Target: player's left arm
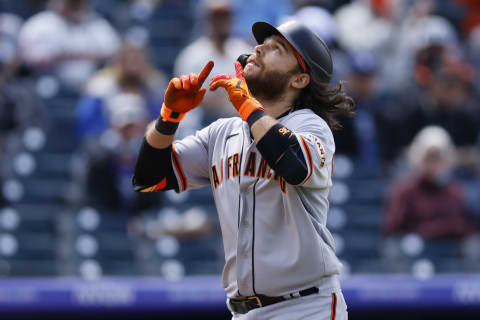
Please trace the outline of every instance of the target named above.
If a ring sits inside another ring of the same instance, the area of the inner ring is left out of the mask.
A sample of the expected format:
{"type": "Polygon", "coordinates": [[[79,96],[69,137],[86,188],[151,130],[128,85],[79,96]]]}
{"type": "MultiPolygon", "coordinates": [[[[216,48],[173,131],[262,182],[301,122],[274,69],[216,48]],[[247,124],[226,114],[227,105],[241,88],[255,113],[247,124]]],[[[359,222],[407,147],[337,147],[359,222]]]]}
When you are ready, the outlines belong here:
{"type": "Polygon", "coordinates": [[[275,119],[262,112],[258,112],[257,115],[253,115],[248,121],[253,137],[257,144],[257,148],[272,169],[290,184],[297,185],[305,181],[309,173],[309,166],[307,158],[303,154],[302,146],[296,134],[288,128],[282,125],[275,119]]]}
{"type": "Polygon", "coordinates": [[[289,122],[281,124],[268,115],[263,115],[254,122],[249,121],[252,134],[257,143],[257,148],[269,165],[290,184],[314,188],[324,188],[331,185],[331,176],[333,172],[335,146],[331,132],[327,124],[315,115],[302,114],[295,117],[289,122]]]}

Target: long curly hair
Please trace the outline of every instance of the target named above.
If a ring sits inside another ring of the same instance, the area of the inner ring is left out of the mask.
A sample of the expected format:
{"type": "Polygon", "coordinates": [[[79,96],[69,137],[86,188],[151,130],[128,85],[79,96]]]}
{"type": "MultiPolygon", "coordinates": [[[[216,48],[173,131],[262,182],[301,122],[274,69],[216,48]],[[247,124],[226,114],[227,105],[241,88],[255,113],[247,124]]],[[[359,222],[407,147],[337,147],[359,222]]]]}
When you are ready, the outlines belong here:
{"type": "Polygon", "coordinates": [[[344,92],[344,82],[340,81],[338,86],[333,89],[329,89],[327,84],[321,82],[313,77],[311,77],[310,82],[306,87],[302,89],[300,93],[294,102],[295,109],[301,109],[308,108],[315,112],[319,116],[326,121],[332,131],[341,129],[342,127],[336,116],[353,116],[355,103],[353,99],[344,92]]]}

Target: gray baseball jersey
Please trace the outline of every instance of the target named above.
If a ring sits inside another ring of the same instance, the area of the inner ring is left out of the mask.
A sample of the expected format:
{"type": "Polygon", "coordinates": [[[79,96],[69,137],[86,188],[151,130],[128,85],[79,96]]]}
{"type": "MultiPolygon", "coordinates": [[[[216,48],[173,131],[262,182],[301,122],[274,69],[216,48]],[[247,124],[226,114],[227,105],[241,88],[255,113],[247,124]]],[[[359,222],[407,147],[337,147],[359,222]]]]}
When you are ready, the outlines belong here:
{"type": "Polygon", "coordinates": [[[220,119],[193,135],[174,143],[173,163],[180,190],[193,189],[210,184],[218,212],[222,232],[226,263],[223,271],[222,282],[229,298],[262,294],[270,296],[281,296],[315,286],[326,292],[334,288],[339,288],[338,275],[341,265],[336,256],[332,237],[326,226],[329,206],[328,197],[332,183],[331,176],[333,168],[335,147],[333,136],[326,122],[309,109],[302,109],[290,113],[277,120],[294,133],[299,142],[308,166],[308,175],[300,185],[289,185],[271,169],[258,151],[250,133],[249,126],[239,118],[220,119]]]}

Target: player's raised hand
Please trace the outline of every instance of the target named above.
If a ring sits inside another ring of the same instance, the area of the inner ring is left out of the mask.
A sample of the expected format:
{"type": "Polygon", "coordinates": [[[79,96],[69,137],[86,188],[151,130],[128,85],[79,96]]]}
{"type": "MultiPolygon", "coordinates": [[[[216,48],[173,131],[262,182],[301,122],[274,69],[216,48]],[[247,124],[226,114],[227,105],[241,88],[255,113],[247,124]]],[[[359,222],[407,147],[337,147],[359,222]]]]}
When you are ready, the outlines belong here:
{"type": "Polygon", "coordinates": [[[171,80],[165,92],[164,103],[162,107],[161,113],[162,121],[179,122],[187,112],[198,106],[201,102],[206,92],[206,88],[201,88],[204,82],[210,73],[214,65],[214,61],[209,61],[198,75],[194,73],[190,73],[189,75],[182,75],[180,78],[176,77],[171,80]]]}
{"type": "Polygon", "coordinates": [[[236,77],[243,80],[244,79],[243,74],[244,69],[239,61],[236,61],[235,64],[236,77]]]}
{"type": "Polygon", "coordinates": [[[246,121],[249,115],[256,110],[264,110],[263,106],[251,95],[245,80],[243,77],[243,68],[240,63],[237,61],[235,62],[236,78],[229,74],[220,74],[213,77],[210,83],[210,90],[215,91],[219,87],[224,87],[229,96],[229,99],[233,105],[237,110],[244,121],[246,121]]]}

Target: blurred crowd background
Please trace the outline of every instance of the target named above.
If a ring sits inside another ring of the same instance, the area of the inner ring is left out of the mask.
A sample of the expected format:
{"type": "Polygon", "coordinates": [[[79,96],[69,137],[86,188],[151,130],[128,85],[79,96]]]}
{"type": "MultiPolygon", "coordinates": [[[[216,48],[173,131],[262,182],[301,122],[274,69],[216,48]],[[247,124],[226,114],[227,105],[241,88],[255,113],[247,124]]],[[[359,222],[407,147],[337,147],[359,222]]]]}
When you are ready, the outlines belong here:
{"type": "MultiPolygon", "coordinates": [[[[439,273],[480,272],[480,98],[480,2],[473,0],[275,0],[16,0],[0,0],[0,276],[50,276],[77,275],[91,279],[106,275],[156,275],[171,279],[203,274],[220,274],[223,266],[223,248],[214,204],[209,188],[180,193],[135,194],[130,185],[136,155],[147,123],[158,117],[167,83],[172,76],[199,71],[208,60],[216,61],[212,74],[233,72],[233,63],[240,54],[251,52],[255,45],[250,26],[259,19],[277,25],[292,18],[302,21],[318,33],[331,47],[335,71],[332,86],[343,80],[347,91],[356,101],[356,117],[342,120],[344,130],[334,133],[337,147],[328,225],[333,234],[345,277],[352,273],[407,273],[424,279],[439,273]]],[[[237,115],[223,92],[208,93],[201,106],[188,114],[179,129],[178,138],[185,136],[221,117],[237,115]]]]}

